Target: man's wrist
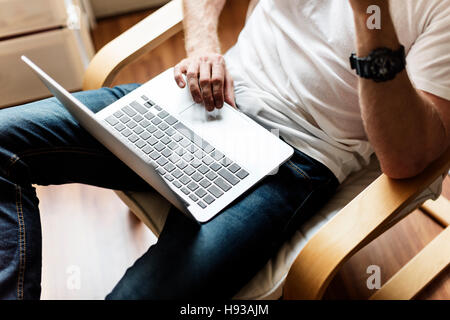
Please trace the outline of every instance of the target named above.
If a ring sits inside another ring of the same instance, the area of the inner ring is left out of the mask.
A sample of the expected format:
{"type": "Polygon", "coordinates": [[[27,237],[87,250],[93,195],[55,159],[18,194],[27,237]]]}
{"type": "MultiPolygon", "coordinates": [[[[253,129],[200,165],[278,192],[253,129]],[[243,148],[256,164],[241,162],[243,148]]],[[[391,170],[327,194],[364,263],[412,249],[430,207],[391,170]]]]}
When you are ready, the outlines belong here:
{"type": "Polygon", "coordinates": [[[186,44],[186,52],[188,57],[190,57],[200,55],[207,53],[215,53],[220,54],[221,52],[220,44],[218,39],[214,39],[215,37],[210,36],[209,39],[203,39],[203,41],[187,41],[186,44]]]}
{"type": "Polygon", "coordinates": [[[206,53],[210,53],[209,54],[213,53],[220,54],[220,48],[216,46],[197,46],[194,48],[186,48],[187,56],[189,57],[193,57],[202,55],[206,53]]]}
{"type": "Polygon", "coordinates": [[[366,56],[375,49],[383,47],[389,48],[396,51],[400,46],[394,25],[389,10],[389,0],[348,0],[352,7],[357,37],[357,45],[356,47],[358,56],[362,57],[366,56]],[[379,10],[378,23],[378,28],[370,28],[369,20],[371,15],[368,11],[369,6],[378,6],[379,10]]]}

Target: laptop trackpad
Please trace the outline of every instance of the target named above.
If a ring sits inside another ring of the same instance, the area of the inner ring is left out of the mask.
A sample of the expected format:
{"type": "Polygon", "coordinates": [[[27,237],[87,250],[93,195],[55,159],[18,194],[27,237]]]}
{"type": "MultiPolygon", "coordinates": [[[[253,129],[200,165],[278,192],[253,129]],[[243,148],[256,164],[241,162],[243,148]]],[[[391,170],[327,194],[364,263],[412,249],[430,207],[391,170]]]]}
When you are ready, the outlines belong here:
{"type": "Polygon", "coordinates": [[[266,152],[267,140],[260,130],[267,131],[261,127],[256,126],[239,113],[230,106],[227,105],[220,109],[210,113],[206,111],[203,105],[199,104],[194,104],[180,113],[179,114],[180,119],[200,136],[205,140],[213,145],[221,151],[227,154],[236,161],[255,162],[260,162],[266,152]]]}
{"type": "Polygon", "coordinates": [[[248,124],[247,120],[244,118],[229,106],[225,106],[221,109],[216,109],[212,112],[207,112],[205,108],[202,104],[194,104],[179,113],[180,118],[184,122],[198,133],[204,131],[208,136],[219,134],[223,136],[224,132],[229,132],[235,129],[239,128],[238,131],[242,131],[248,124]]]}
{"type": "Polygon", "coordinates": [[[216,110],[212,112],[207,112],[204,106],[200,104],[195,103],[178,113],[180,115],[182,120],[186,121],[201,122],[213,121],[218,120],[221,118],[221,114],[220,110],[216,110]]]}

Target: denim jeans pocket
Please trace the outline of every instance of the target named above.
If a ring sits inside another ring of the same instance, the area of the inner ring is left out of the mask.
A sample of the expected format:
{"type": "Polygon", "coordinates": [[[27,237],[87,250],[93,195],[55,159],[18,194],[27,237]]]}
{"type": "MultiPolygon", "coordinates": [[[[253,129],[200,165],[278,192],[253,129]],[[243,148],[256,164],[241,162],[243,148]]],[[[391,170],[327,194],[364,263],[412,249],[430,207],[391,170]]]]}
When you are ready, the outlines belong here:
{"type": "Polygon", "coordinates": [[[287,163],[287,164],[290,168],[294,170],[294,171],[297,176],[300,175],[300,177],[305,178],[303,179],[311,180],[311,177],[297,164],[292,160],[289,160],[287,163]]]}

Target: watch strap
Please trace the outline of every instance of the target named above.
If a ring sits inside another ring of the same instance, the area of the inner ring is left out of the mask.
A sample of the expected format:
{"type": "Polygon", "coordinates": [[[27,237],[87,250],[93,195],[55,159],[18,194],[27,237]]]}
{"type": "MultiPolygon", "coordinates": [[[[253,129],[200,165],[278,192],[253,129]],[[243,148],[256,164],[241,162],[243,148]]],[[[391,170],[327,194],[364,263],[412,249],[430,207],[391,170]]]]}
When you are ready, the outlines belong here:
{"type": "Polygon", "coordinates": [[[393,71],[394,75],[402,71],[406,67],[406,63],[405,48],[401,44],[400,48],[394,51],[394,50],[384,47],[376,49],[370,53],[367,57],[357,57],[356,53],[352,53],[350,57],[350,65],[352,70],[356,70],[357,75],[363,78],[372,79],[377,80],[371,71],[370,66],[373,60],[373,56],[377,53],[384,51],[385,53],[397,58],[400,62],[393,71]]]}

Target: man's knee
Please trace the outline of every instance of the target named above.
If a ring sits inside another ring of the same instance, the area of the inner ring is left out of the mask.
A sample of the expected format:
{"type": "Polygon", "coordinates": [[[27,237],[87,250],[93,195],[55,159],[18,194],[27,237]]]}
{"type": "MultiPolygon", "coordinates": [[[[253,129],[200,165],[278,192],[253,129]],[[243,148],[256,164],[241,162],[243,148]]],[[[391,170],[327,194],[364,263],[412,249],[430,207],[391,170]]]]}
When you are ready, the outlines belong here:
{"type": "Polygon", "coordinates": [[[8,169],[16,156],[16,152],[13,149],[14,141],[18,139],[19,134],[21,125],[19,120],[17,116],[11,110],[5,109],[7,110],[0,110],[0,175],[6,178],[8,169]]]}
{"type": "Polygon", "coordinates": [[[32,107],[32,103],[20,106],[7,108],[0,110],[0,175],[6,178],[12,178],[14,171],[13,169],[19,167],[21,163],[21,156],[34,147],[37,141],[35,141],[43,138],[38,135],[37,124],[41,122],[38,115],[40,106],[32,107]]]}

